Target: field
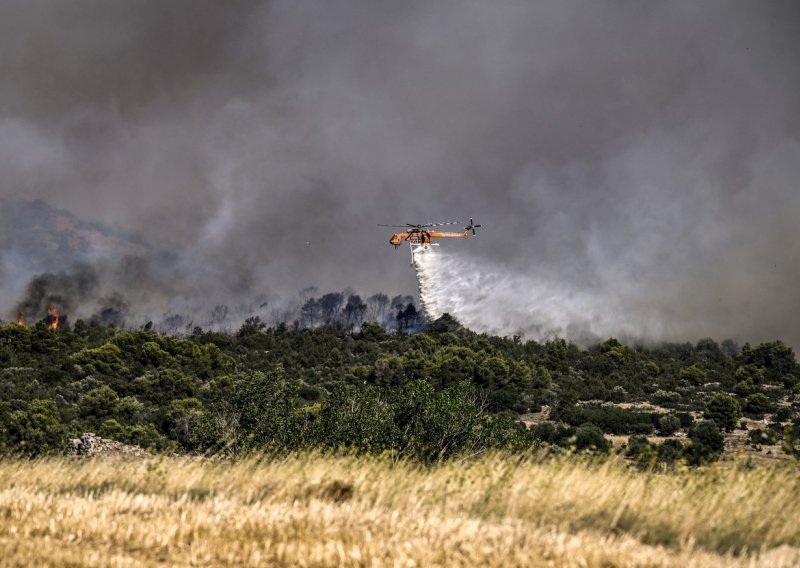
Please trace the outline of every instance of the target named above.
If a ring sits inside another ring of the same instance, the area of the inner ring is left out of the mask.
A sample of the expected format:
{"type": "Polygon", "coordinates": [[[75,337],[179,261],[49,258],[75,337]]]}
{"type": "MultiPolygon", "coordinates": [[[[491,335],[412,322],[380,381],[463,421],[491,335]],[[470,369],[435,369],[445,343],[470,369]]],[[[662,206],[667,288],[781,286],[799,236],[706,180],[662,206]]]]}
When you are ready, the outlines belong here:
{"type": "Polygon", "coordinates": [[[231,462],[168,458],[134,461],[45,459],[38,461],[0,461],[0,564],[8,566],[268,565],[289,566],[515,566],[794,566],[800,564],[800,479],[794,466],[713,468],[659,474],[638,472],[613,459],[595,462],[575,458],[524,460],[498,455],[426,468],[375,458],[335,457],[301,453],[290,458],[231,462]]]}

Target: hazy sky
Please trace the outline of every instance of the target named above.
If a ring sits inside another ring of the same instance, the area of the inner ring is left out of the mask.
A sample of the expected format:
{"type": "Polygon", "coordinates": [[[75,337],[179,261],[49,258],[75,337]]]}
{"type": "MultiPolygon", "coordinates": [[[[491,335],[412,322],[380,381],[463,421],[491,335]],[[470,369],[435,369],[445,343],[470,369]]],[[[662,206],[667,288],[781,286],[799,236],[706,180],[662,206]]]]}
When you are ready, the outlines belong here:
{"type": "MultiPolygon", "coordinates": [[[[166,289],[235,299],[273,291],[284,293],[301,288],[413,291],[417,284],[405,250],[394,255],[387,231],[374,224],[474,218],[486,227],[478,239],[443,244],[481,269],[497,271],[514,280],[515,305],[525,304],[525,281],[548,282],[604,303],[611,297],[632,320],[658,321],[659,333],[671,339],[711,336],[754,340],[784,338],[800,346],[800,292],[800,5],[795,1],[483,1],[471,0],[379,1],[82,1],[6,0],[0,8],[0,189],[3,196],[41,198],[85,218],[131,229],[179,256],[166,289]]],[[[160,278],[132,279],[131,285],[159,286],[160,278]]]]}

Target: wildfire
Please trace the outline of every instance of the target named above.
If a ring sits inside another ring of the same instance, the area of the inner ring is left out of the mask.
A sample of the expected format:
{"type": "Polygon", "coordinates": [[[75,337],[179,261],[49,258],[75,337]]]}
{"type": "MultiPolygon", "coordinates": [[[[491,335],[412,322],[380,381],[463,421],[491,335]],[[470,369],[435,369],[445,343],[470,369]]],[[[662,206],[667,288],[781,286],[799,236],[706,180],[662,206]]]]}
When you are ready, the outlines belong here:
{"type": "Polygon", "coordinates": [[[18,315],[18,322],[17,320],[18,325],[23,326],[25,326],[25,320],[24,313],[20,311],[18,315]]]}
{"type": "Polygon", "coordinates": [[[54,330],[58,330],[59,320],[59,313],[57,308],[52,306],[48,308],[48,315],[50,319],[49,329],[54,330]]]}

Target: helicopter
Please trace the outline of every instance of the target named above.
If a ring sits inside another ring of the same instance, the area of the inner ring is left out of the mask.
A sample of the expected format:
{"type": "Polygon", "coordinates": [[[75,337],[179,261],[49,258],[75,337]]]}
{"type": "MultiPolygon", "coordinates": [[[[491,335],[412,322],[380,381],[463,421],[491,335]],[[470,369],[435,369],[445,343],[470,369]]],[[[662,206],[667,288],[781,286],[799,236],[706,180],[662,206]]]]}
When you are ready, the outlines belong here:
{"type": "Polygon", "coordinates": [[[378,226],[389,227],[403,228],[403,231],[393,234],[389,241],[396,249],[401,245],[404,240],[408,242],[411,250],[411,266],[413,267],[415,253],[428,250],[433,246],[438,246],[438,243],[432,243],[431,239],[440,238],[466,238],[471,233],[476,236],[476,229],[483,225],[478,224],[474,224],[474,220],[470,217],[470,224],[464,228],[462,232],[448,232],[429,230],[428,229],[441,226],[452,225],[461,225],[460,221],[433,222],[420,224],[390,225],[379,224],[378,226]]]}

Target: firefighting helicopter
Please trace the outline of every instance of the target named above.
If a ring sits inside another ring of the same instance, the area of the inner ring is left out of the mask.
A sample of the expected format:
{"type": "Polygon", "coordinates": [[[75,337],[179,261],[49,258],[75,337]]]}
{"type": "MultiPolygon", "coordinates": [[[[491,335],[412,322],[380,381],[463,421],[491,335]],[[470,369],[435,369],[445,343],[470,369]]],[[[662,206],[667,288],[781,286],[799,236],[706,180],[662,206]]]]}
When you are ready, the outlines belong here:
{"type": "Polygon", "coordinates": [[[430,250],[430,247],[439,245],[436,243],[432,243],[430,239],[437,238],[466,238],[471,231],[473,235],[476,235],[476,228],[481,228],[480,224],[476,225],[471,217],[470,224],[464,228],[462,232],[447,232],[426,230],[429,228],[450,225],[461,225],[460,221],[435,222],[419,224],[389,225],[380,224],[377,226],[402,228],[405,230],[392,235],[389,241],[396,249],[401,245],[404,240],[408,242],[411,250],[411,265],[413,268],[414,256],[418,252],[430,250]]]}

